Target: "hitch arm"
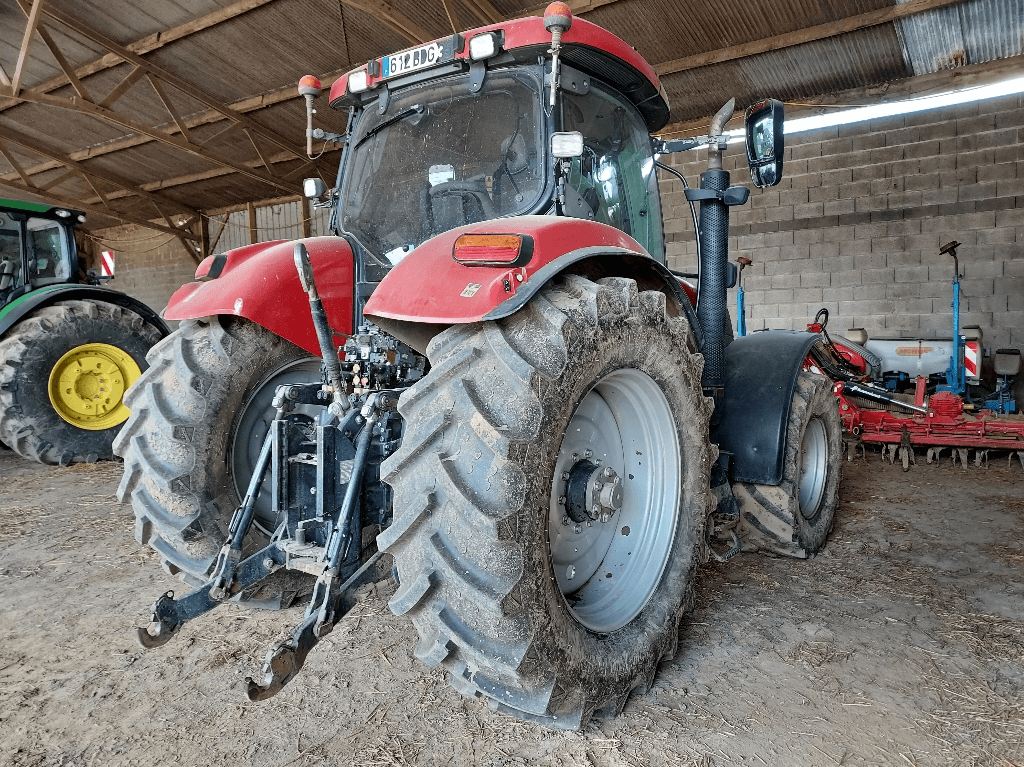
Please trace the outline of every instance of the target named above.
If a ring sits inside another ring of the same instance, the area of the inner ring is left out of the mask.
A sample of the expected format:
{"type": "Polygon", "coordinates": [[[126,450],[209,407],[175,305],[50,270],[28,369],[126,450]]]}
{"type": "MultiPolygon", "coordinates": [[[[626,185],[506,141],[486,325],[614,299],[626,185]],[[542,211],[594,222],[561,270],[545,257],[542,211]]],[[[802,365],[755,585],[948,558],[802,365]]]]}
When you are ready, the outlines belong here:
{"type": "MultiPolygon", "coordinates": [[[[250,701],[262,701],[274,696],[299,673],[309,652],[320,640],[317,629],[320,616],[319,611],[311,610],[295,630],[292,637],[268,651],[263,669],[264,678],[262,686],[250,677],[246,678],[247,696],[250,701]]],[[[358,587],[377,581],[381,571],[389,562],[383,558],[391,556],[378,551],[332,594],[326,597],[331,606],[331,613],[335,624],[356,605],[353,593],[358,587]]]]}
{"type": "MultiPolygon", "coordinates": [[[[170,591],[163,595],[154,603],[150,626],[137,629],[137,640],[142,647],[149,649],[162,646],[179,630],[184,623],[211,611],[222,603],[223,599],[216,599],[211,595],[217,581],[211,580],[178,600],[174,600],[174,592],[170,591]]],[[[234,571],[230,596],[256,584],[277,570],[287,558],[275,543],[271,545],[247,558],[234,571]]]]}

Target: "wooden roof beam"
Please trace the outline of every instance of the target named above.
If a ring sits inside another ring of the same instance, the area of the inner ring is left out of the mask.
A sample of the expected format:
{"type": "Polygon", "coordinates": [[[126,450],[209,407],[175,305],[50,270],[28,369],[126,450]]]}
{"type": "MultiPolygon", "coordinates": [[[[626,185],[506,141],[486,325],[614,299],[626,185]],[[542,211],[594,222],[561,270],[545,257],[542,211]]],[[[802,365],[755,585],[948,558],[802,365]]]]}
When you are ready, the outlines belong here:
{"type": "Polygon", "coordinates": [[[31,180],[29,174],[25,171],[11,154],[3,141],[0,141],[0,153],[8,162],[13,168],[15,172],[26,186],[31,188],[36,186],[31,180]]]}
{"type": "Polygon", "coordinates": [[[142,67],[148,75],[154,76],[227,118],[244,125],[261,137],[287,151],[292,151],[298,159],[304,156],[294,143],[238,112],[223,104],[215,97],[193,84],[133,53],[128,49],[77,19],[59,10],[47,7],[43,12],[69,29],[114,53],[129,63],[142,67]]]}
{"type": "Polygon", "coordinates": [[[92,100],[89,94],[80,80],[76,75],[73,68],[64,56],[48,31],[43,25],[38,26],[38,33],[63,72],[69,80],[72,87],[78,95],[78,96],[87,100],[92,100]]]}
{"type": "MultiPolygon", "coordinates": [[[[89,115],[158,141],[227,168],[230,168],[246,176],[293,193],[299,192],[298,186],[275,178],[268,172],[262,172],[178,136],[169,134],[159,129],[142,124],[111,110],[81,99],[65,99],[25,89],[19,95],[19,99],[89,115]]],[[[290,152],[293,157],[297,154],[290,152]]]]}
{"type": "MultiPolygon", "coordinates": [[[[190,35],[205,30],[267,4],[276,0],[241,0],[221,9],[168,30],[152,34],[138,41],[129,44],[125,47],[135,54],[144,55],[190,35]]],[[[123,63],[123,59],[111,53],[75,69],[75,74],[80,79],[116,66],[123,63]]],[[[55,77],[36,86],[37,91],[47,93],[70,83],[65,75],[55,77]]],[[[0,98],[0,111],[10,108],[20,102],[0,98]]],[[[9,86],[11,82],[7,75],[0,70],[0,83],[9,86]]]]}
{"type": "Polygon", "coordinates": [[[181,230],[176,228],[172,229],[132,215],[113,210],[109,210],[50,192],[42,191],[37,188],[24,185],[20,183],[6,180],[0,180],[0,186],[6,186],[25,194],[31,195],[44,200],[52,204],[99,216],[137,225],[172,235],[176,237],[185,237],[191,240],[199,241],[199,237],[191,232],[181,230]]]}
{"type": "Polygon", "coordinates": [[[29,48],[36,29],[39,23],[43,6],[43,0],[34,0],[33,4],[27,13],[27,23],[15,70],[10,85],[12,95],[16,96],[19,91],[21,78],[23,74],[29,48]]]}
{"type": "Polygon", "coordinates": [[[661,76],[794,46],[891,22],[901,18],[958,4],[966,0],[910,0],[904,3],[879,10],[860,14],[832,22],[798,30],[792,32],[666,62],[654,66],[655,71],[661,76]]]}
{"type": "Polygon", "coordinates": [[[100,169],[89,168],[64,154],[41,143],[32,137],[5,127],[4,132],[5,139],[30,151],[54,161],[68,168],[110,183],[117,187],[154,203],[161,203],[186,212],[190,215],[198,215],[198,211],[169,197],[145,190],[116,174],[100,169]]]}

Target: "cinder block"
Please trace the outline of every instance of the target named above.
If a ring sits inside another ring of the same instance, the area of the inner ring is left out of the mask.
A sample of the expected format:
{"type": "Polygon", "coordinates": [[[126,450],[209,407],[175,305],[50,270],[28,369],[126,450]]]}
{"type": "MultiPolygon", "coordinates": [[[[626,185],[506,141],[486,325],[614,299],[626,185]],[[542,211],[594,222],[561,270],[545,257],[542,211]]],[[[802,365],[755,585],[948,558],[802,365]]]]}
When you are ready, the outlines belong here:
{"type": "Polygon", "coordinates": [[[891,251],[886,253],[886,265],[892,267],[898,267],[915,266],[920,264],[921,256],[920,251],[891,251]]]}
{"type": "Polygon", "coordinates": [[[894,283],[899,284],[913,284],[918,285],[929,280],[929,267],[925,265],[919,266],[897,266],[894,270],[894,283]]]}
{"type": "Polygon", "coordinates": [[[856,199],[855,212],[868,212],[882,210],[886,208],[887,201],[885,195],[878,195],[872,196],[861,196],[856,199]]]}
{"type": "Polygon", "coordinates": [[[785,247],[794,243],[793,232],[788,230],[787,231],[765,232],[765,241],[766,247],[785,247]]]}
{"type": "Polygon", "coordinates": [[[868,300],[862,302],[862,312],[871,315],[888,315],[893,314],[896,310],[896,302],[892,300],[884,300],[868,300]]]}
{"type": "Polygon", "coordinates": [[[852,182],[852,170],[849,168],[840,168],[827,171],[824,170],[821,172],[822,186],[838,186],[852,182]]]}
{"type": "Polygon", "coordinates": [[[796,260],[796,265],[793,271],[821,270],[821,260],[816,261],[810,260],[810,244],[795,244],[782,247],[780,257],[783,261],[790,260],[796,260]]]}
{"type": "MultiPolygon", "coordinates": [[[[987,228],[997,226],[997,211],[984,211],[986,212],[957,215],[955,225],[958,230],[969,230],[987,228]]],[[[1018,212],[1024,213],[1024,209],[1018,212]]],[[[998,211],[1001,212],[1011,212],[1009,211],[998,211]]]]}
{"type": "MultiPolygon", "coordinates": [[[[827,272],[833,275],[842,271],[850,271],[854,269],[854,256],[843,256],[835,255],[833,256],[823,257],[822,264],[823,271],[827,272]]],[[[813,252],[817,255],[821,254],[816,248],[813,252]]]]}
{"type": "Polygon", "coordinates": [[[799,287],[800,281],[800,274],[786,273],[788,274],[778,274],[771,277],[772,281],[771,286],[773,291],[782,289],[799,287]]]}
{"type": "Polygon", "coordinates": [[[862,280],[862,284],[866,285],[873,284],[891,284],[895,279],[895,269],[892,267],[884,267],[882,268],[866,268],[861,270],[862,280]]]}
{"type": "Polygon", "coordinates": [[[879,300],[886,299],[886,286],[879,284],[873,284],[871,285],[862,285],[854,286],[854,300],[858,301],[879,300]]]}
{"type": "Polygon", "coordinates": [[[993,181],[971,184],[964,184],[959,187],[958,196],[958,201],[979,200],[992,198],[997,196],[997,182],[993,181]]]}
{"type": "MultiPolygon", "coordinates": [[[[795,245],[819,245],[823,242],[824,234],[822,228],[811,228],[807,229],[798,229],[793,232],[795,245]]],[[[825,254],[817,253],[820,256],[825,254]]]]}
{"type": "Polygon", "coordinates": [[[988,166],[984,166],[977,169],[977,179],[979,183],[991,181],[1000,181],[1017,178],[1016,166],[1016,162],[1006,162],[988,166]]]}
{"type": "MultiPolygon", "coordinates": [[[[885,286],[885,297],[894,299],[917,298],[921,298],[921,284],[914,282],[902,282],[899,281],[885,286]]],[[[930,297],[929,299],[929,310],[930,308],[930,297]]]]}
{"type": "Polygon", "coordinates": [[[839,190],[840,199],[860,199],[870,194],[870,180],[861,180],[859,181],[852,181],[841,186],[839,190]]]}
{"type": "Polygon", "coordinates": [[[967,297],[966,305],[967,311],[1002,313],[1008,310],[1008,297],[1005,293],[1001,295],[992,295],[975,297],[971,296],[967,297]]]}
{"type": "Polygon", "coordinates": [[[854,255],[854,260],[855,268],[863,270],[885,268],[885,263],[886,259],[885,254],[879,253],[863,253],[854,255]]]}
{"type": "Polygon", "coordinates": [[[823,231],[823,238],[824,242],[829,242],[842,243],[853,238],[854,234],[854,228],[851,224],[850,226],[841,226],[831,227],[823,231]]]}
{"type": "Polygon", "coordinates": [[[824,213],[823,207],[823,203],[819,202],[814,202],[794,206],[793,214],[795,219],[804,219],[821,217],[824,213]]]}
{"type": "Polygon", "coordinates": [[[895,265],[888,263],[891,255],[895,253],[903,252],[905,249],[905,238],[901,237],[880,237],[872,239],[872,252],[882,253],[886,254],[886,261],[887,265],[895,265]]]}
{"type": "Polygon", "coordinates": [[[767,222],[778,221],[789,221],[793,220],[794,214],[793,206],[789,205],[781,206],[766,209],[765,214],[765,218],[767,222]]]}
{"type": "MultiPolygon", "coordinates": [[[[997,181],[995,197],[1007,197],[1012,196],[1019,197],[1024,195],[1024,177],[1016,177],[997,181]]],[[[995,166],[999,168],[1005,166],[995,166]]]]}
{"type": "MultiPolygon", "coordinates": [[[[853,239],[845,241],[840,241],[840,255],[853,255],[870,254],[871,250],[871,243],[870,239],[853,239]]],[[[879,267],[884,264],[877,264],[879,267]]],[[[871,264],[871,266],[875,266],[876,264],[871,264]]]]}
{"type": "Polygon", "coordinates": [[[831,276],[831,282],[832,286],[841,287],[852,287],[862,285],[861,273],[861,269],[851,268],[851,269],[833,272],[831,276]]]}
{"type": "Polygon", "coordinates": [[[1018,276],[1002,276],[995,279],[993,285],[993,291],[995,295],[1024,295],[1024,276],[1018,276]]]}
{"type": "Polygon", "coordinates": [[[885,326],[887,330],[904,331],[911,331],[919,329],[921,316],[918,314],[901,313],[885,316],[885,326]]]}
{"type": "MultiPolygon", "coordinates": [[[[961,271],[965,277],[970,279],[1003,278],[1003,261],[992,261],[970,260],[962,257],[960,263],[961,267],[961,271]]],[[[974,249],[970,255],[976,257],[977,249],[974,249]]]]}
{"type": "MultiPolygon", "coordinates": [[[[852,213],[855,212],[856,202],[855,198],[848,198],[829,201],[823,204],[823,215],[828,216],[834,216],[852,213]]],[[[837,194],[841,192],[837,188],[837,194]]]]}
{"type": "Polygon", "coordinates": [[[854,289],[851,287],[828,287],[822,289],[822,300],[827,302],[854,301],[854,289]]]}
{"type": "Polygon", "coordinates": [[[823,291],[821,287],[802,287],[793,290],[793,298],[795,302],[818,303],[822,302],[823,291]]]}
{"type": "Polygon", "coordinates": [[[852,152],[861,152],[878,149],[885,146],[885,133],[861,133],[852,137],[852,152]]]}

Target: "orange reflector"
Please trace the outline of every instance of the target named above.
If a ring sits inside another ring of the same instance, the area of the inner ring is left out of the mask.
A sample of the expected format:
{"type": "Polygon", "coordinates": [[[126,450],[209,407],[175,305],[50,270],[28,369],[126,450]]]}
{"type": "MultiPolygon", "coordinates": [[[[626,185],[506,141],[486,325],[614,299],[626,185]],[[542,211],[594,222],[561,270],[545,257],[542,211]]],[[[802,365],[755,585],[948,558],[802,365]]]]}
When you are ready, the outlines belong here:
{"type": "Polygon", "coordinates": [[[216,254],[206,257],[198,266],[195,273],[195,279],[199,281],[207,281],[219,277],[226,263],[226,254],[216,254]]]}
{"type": "Polygon", "coordinates": [[[532,255],[532,247],[524,247],[524,241],[528,246],[533,242],[521,235],[499,234],[463,234],[454,243],[453,255],[454,261],[467,265],[492,265],[497,266],[520,265],[527,263],[532,255]]]}

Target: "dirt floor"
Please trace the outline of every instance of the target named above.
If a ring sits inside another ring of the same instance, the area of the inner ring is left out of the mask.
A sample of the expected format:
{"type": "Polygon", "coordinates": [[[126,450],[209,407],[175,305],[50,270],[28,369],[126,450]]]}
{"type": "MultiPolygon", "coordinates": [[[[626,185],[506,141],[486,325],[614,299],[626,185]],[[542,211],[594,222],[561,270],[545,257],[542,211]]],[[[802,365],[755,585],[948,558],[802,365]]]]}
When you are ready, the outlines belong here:
{"type": "Polygon", "coordinates": [[[133,539],[132,512],[112,497],[121,472],[117,463],[59,469],[36,466],[0,449],[0,765],[289,765],[553,765],[1024,765],[1024,470],[1002,458],[987,468],[918,465],[908,473],[882,462],[878,454],[845,465],[841,512],[827,550],[808,562],[749,555],[705,568],[698,587],[698,608],[683,631],[680,656],[663,666],[652,691],[631,700],[621,718],[589,725],[582,733],[556,733],[493,713],[480,702],[462,698],[444,683],[442,673],[413,659],[414,630],[386,608],[392,586],[380,583],[310,657],[301,676],[273,700],[255,705],[244,699],[244,678],[259,671],[266,648],[300,619],[301,608],[274,614],[229,606],[188,626],[164,648],[142,652],[132,637],[133,627],[146,623],[150,603],[167,589],[183,590],[133,539]]]}

